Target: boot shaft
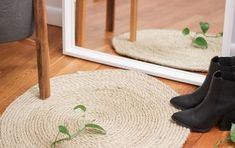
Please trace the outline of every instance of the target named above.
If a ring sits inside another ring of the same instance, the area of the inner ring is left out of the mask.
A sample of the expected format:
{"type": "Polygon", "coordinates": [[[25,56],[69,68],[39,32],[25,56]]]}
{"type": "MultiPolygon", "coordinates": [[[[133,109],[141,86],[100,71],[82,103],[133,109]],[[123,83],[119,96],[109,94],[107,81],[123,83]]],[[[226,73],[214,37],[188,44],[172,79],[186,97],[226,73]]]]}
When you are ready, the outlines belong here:
{"type": "Polygon", "coordinates": [[[208,94],[208,98],[211,98],[211,100],[207,100],[216,104],[218,112],[223,112],[224,110],[225,109],[229,111],[235,110],[235,73],[231,72],[225,72],[217,71],[213,76],[213,77],[208,94]]]}
{"type": "Polygon", "coordinates": [[[211,75],[212,76],[215,72],[219,70],[222,71],[227,71],[231,72],[231,71],[235,72],[235,56],[231,57],[221,57],[215,56],[217,57],[212,58],[210,65],[209,71],[209,75],[211,75]]]}
{"type": "Polygon", "coordinates": [[[218,60],[219,64],[220,62],[220,65],[225,66],[234,66],[235,64],[235,56],[231,57],[219,57],[218,60]]]}

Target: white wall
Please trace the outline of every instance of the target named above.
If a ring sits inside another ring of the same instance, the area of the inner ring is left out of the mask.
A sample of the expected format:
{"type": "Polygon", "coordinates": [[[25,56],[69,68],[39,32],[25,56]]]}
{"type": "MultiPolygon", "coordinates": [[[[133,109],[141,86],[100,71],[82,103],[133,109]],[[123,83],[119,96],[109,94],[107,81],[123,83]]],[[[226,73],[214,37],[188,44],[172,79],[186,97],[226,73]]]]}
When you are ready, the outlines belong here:
{"type": "MultiPolygon", "coordinates": [[[[234,25],[233,30],[233,37],[232,38],[234,44],[235,42],[235,27],[234,25]]],[[[235,11],[234,10],[234,19],[235,18],[235,11]]],[[[235,19],[234,20],[234,23],[233,24],[235,25],[235,19]]],[[[234,7],[235,7],[235,6],[234,5],[234,7]]]]}
{"type": "MultiPolygon", "coordinates": [[[[234,57],[235,55],[235,46],[234,48],[235,44],[235,8],[234,11],[234,15],[233,24],[233,28],[232,41],[233,44],[231,53],[234,57]]],[[[234,4],[234,9],[235,7],[235,2],[234,4]]]]}
{"type": "Polygon", "coordinates": [[[47,8],[48,20],[48,24],[59,26],[62,26],[62,0],[47,0],[47,8]]]}

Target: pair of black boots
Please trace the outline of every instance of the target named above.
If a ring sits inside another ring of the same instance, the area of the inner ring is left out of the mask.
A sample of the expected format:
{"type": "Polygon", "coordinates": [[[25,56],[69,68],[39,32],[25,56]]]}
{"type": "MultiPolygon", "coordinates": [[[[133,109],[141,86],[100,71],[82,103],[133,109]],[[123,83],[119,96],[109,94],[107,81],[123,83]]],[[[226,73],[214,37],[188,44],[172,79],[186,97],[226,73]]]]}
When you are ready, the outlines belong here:
{"type": "Polygon", "coordinates": [[[206,132],[210,130],[213,126],[218,125],[221,130],[228,130],[231,128],[231,124],[235,122],[235,57],[214,57],[211,62],[208,74],[205,80],[201,86],[194,92],[190,94],[185,95],[176,97],[171,99],[171,104],[177,108],[184,110],[182,111],[172,114],[172,119],[177,123],[181,125],[191,129],[192,131],[201,132],[206,132]]]}

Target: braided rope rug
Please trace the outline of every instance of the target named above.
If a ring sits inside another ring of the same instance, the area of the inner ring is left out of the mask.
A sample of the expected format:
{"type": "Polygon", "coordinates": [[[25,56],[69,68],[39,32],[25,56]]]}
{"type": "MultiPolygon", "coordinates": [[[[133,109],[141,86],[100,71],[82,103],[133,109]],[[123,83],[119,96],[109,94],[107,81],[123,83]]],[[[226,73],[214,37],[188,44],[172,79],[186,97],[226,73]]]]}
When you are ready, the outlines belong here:
{"type": "Polygon", "coordinates": [[[174,148],[181,147],[190,133],[188,129],[178,126],[170,119],[172,114],[177,110],[169,104],[169,99],[177,94],[167,86],[156,79],[140,73],[122,70],[105,70],[93,72],[80,72],[62,76],[52,79],[52,96],[48,99],[43,101],[37,98],[38,90],[36,86],[27,91],[9,106],[3,114],[0,123],[1,132],[0,130],[1,147],[6,148],[11,148],[15,147],[22,148],[42,148],[49,147],[54,140],[58,132],[57,129],[59,125],[66,123],[70,131],[75,131],[81,124],[78,119],[81,117],[80,112],[73,110],[76,105],[83,104],[87,107],[86,118],[90,120],[95,119],[95,122],[104,127],[107,132],[107,135],[92,135],[88,133],[82,134],[73,140],[62,143],[57,147],[66,148],[149,148],[174,148]]]}
{"type": "Polygon", "coordinates": [[[211,58],[218,55],[221,55],[222,42],[222,38],[207,38],[208,44],[208,49],[202,49],[191,46],[191,38],[187,36],[182,35],[181,31],[173,30],[141,30],[143,31],[138,31],[137,36],[137,42],[129,42],[129,33],[127,33],[114,37],[112,42],[116,52],[119,54],[143,61],[180,69],[192,71],[206,72],[209,66],[211,58]]]}

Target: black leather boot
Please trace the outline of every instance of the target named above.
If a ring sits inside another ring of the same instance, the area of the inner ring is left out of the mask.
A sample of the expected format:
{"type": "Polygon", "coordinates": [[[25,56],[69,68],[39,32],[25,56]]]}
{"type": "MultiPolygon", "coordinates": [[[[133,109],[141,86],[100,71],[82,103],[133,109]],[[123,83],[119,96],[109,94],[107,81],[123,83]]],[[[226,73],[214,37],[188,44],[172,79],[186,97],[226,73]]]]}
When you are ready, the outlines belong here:
{"type": "Polygon", "coordinates": [[[208,73],[205,80],[201,86],[194,92],[189,94],[184,95],[175,97],[170,100],[172,101],[170,101],[173,106],[182,110],[183,110],[195,107],[196,106],[202,102],[202,101],[205,97],[208,91],[211,81],[212,77],[214,73],[215,72],[219,70],[224,71],[233,71],[235,68],[235,57],[214,57],[211,61],[208,73]]]}
{"type": "Polygon", "coordinates": [[[201,132],[205,132],[209,131],[212,127],[218,123],[219,123],[221,129],[222,128],[228,128],[231,126],[231,122],[235,122],[234,117],[231,118],[231,121],[228,117],[228,115],[234,114],[235,110],[235,73],[229,72],[221,72],[219,71],[214,74],[208,93],[202,103],[197,106],[197,107],[190,109],[178,112],[172,115],[172,119],[177,123],[191,129],[192,131],[201,132]]]}

